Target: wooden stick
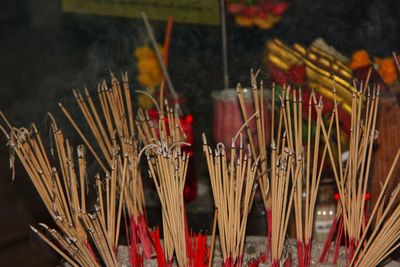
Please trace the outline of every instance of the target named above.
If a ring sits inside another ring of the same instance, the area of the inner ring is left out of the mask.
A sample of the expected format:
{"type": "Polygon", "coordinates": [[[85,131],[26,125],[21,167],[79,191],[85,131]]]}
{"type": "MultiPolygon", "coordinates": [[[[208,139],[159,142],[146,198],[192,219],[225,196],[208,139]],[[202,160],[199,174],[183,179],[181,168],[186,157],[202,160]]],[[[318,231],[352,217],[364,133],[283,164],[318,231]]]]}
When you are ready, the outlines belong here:
{"type": "Polygon", "coordinates": [[[70,257],[63,252],[48,239],[35,228],[34,227],[30,225],[31,230],[35,233],[44,241],[50,246],[60,255],[66,260],[73,266],[75,267],[79,267],[79,265],[74,262],[70,257]]]}

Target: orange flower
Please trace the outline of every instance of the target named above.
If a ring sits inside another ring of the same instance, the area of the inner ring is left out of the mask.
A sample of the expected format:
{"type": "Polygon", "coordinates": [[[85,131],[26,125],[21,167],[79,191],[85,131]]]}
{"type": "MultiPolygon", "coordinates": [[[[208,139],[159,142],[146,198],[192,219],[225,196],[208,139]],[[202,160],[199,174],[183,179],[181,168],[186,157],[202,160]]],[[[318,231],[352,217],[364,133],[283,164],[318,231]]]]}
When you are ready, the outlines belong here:
{"type": "Polygon", "coordinates": [[[376,58],[375,62],[378,66],[378,71],[380,75],[384,82],[388,85],[392,85],[397,79],[397,74],[395,65],[392,59],[393,58],[386,58],[382,59],[376,58]]]}
{"type": "MultiPolygon", "coordinates": [[[[158,62],[155,54],[153,50],[147,46],[143,46],[141,47],[137,47],[134,52],[134,55],[137,59],[137,64],[138,76],[137,78],[140,84],[146,87],[152,87],[159,86],[161,82],[162,76],[161,69],[158,62]]],[[[158,48],[161,50],[161,47],[158,48]]]]}
{"type": "Polygon", "coordinates": [[[139,60],[137,63],[137,68],[139,73],[146,72],[154,72],[159,70],[160,68],[157,60],[153,59],[146,59],[144,60],[139,60]]]}
{"type": "Polygon", "coordinates": [[[352,60],[349,67],[352,69],[356,69],[358,68],[367,66],[371,64],[371,61],[368,54],[366,50],[357,50],[359,51],[354,52],[352,56],[352,60]]]}
{"type": "Polygon", "coordinates": [[[155,73],[149,72],[145,72],[143,73],[139,73],[138,78],[139,83],[144,86],[147,87],[159,86],[161,82],[161,73],[159,72],[153,72],[155,73]]]}
{"type": "MultiPolygon", "coordinates": [[[[146,46],[142,46],[136,48],[133,53],[136,58],[140,60],[141,59],[156,59],[156,55],[152,49],[150,47],[146,46]]],[[[159,44],[158,46],[158,50],[162,53],[163,50],[161,46],[159,44]]]]}
{"type": "Polygon", "coordinates": [[[152,49],[151,49],[147,46],[143,46],[141,47],[137,47],[134,51],[134,56],[138,59],[144,59],[155,58],[155,54],[152,49]]]}
{"type": "Polygon", "coordinates": [[[236,17],[235,15],[235,22],[239,25],[243,27],[249,27],[253,26],[253,19],[245,16],[241,16],[237,15],[236,17]]]}
{"type": "Polygon", "coordinates": [[[256,25],[261,29],[266,29],[270,28],[277,22],[281,19],[281,17],[270,14],[265,18],[256,17],[253,21],[255,25],[256,25]]]}

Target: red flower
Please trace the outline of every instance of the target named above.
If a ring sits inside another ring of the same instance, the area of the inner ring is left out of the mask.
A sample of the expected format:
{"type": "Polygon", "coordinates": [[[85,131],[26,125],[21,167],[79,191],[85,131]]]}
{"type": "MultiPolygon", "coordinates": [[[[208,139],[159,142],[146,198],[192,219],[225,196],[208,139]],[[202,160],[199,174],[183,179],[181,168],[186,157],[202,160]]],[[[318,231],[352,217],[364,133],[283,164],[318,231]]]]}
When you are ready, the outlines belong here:
{"type": "Polygon", "coordinates": [[[246,6],[240,3],[229,3],[227,6],[227,8],[228,12],[232,14],[236,14],[242,11],[245,7],[246,6]]]}
{"type": "Polygon", "coordinates": [[[255,17],[259,11],[260,10],[259,6],[248,6],[241,10],[240,14],[244,16],[251,17],[255,17]]]}
{"type": "Polygon", "coordinates": [[[295,65],[291,67],[288,72],[288,78],[291,83],[296,85],[300,85],[305,83],[306,74],[305,69],[303,65],[295,65]]]}
{"type": "Polygon", "coordinates": [[[273,79],[277,84],[283,86],[281,85],[288,84],[288,81],[287,76],[285,72],[277,68],[273,67],[271,69],[271,75],[273,79]]]}
{"type": "Polygon", "coordinates": [[[280,16],[284,12],[285,12],[288,7],[288,3],[284,2],[279,2],[281,3],[274,4],[272,10],[271,10],[273,14],[280,16]]]}

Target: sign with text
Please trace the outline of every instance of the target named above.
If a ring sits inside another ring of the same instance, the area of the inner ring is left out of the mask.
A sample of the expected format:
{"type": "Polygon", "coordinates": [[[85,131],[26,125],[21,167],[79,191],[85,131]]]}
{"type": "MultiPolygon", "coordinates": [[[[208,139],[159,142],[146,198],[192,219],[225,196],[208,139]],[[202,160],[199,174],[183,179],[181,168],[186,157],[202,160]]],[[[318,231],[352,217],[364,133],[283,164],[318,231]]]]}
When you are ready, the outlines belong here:
{"type": "Polygon", "coordinates": [[[69,12],[82,13],[100,15],[126,17],[141,18],[141,12],[145,12],[150,19],[159,20],[167,20],[169,16],[173,16],[176,22],[212,25],[219,25],[219,0],[63,0],[63,12],[69,12]]]}

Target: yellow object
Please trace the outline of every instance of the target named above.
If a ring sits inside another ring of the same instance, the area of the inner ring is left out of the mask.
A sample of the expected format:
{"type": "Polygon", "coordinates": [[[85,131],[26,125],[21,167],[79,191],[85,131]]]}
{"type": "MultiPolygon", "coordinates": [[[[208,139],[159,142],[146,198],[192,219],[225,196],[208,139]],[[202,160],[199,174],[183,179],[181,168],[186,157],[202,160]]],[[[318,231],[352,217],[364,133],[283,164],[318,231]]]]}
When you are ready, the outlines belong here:
{"type": "Polygon", "coordinates": [[[366,50],[359,50],[355,52],[354,52],[352,56],[352,60],[350,64],[350,68],[352,69],[356,69],[358,68],[367,66],[371,64],[371,61],[369,56],[366,50]]]}
{"type": "Polygon", "coordinates": [[[155,59],[145,59],[143,60],[139,60],[137,63],[137,67],[139,72],[142,73],[146,72],[155,73],[159,73],[160,71],[160,69],[158,61],[155,59]]]}
{"type": "Polygon", "coordinates": [[[138,59],[143,59],[156,58],[155,54],[152,49],[151,49],[147,46],[143,46],[141,47],[137,47],[134,52],[134,56],[138,59]]]}
{"type": "Polygon", "coordinates": [[[378,71],[381,77],[386,84],[391,85],[397,80],[397,74],[395,65],[392,59],[391,58],[387,58],[381,59],[378,58],[374,61],[377,63],[378,67],[378,71]]]}
{"type": "MultiPolygon", "coordinates": [[[[141,47],[137,47],[133,53],[137,61],[136,65],[138,74],[137,79],[140,84],[144,87],[146,92],[152,95],[156,92],[156,88],[161,85],[162,77],[162,72],[155,53],[152,49],[147,46],[143,46],[141,47]]],[[[137,100],[138,98],[138,105],[142,108],[146,110],[152,107],[153,103],[149,97],[145,95],[139,94],[137,100]]],[[[162,49],[159,45],[160,51],[162,49]]]]}
{"type": "Polygon", "coordinates": [[[134,54],[137,59],[137,64],[138,76],[137,78],[140,84],[146,87],[155,87],[160,85],[162,78],[162,74],[161,69],[158,62],[155,54],[152,49],[147,46],[143,46],[135,49],[134,54]]]}
{"type": "Polygon", "coordinates": [[[239,25],[243,27],[249,27],[253,26],[253,19],[245,16],[241,16],[237,15],[239,16],[235,16],[235,22],[239,25]]]}
{"type": "Polygon", "coordinates": [[[145,72],[147,73],[140,73],[137,78],[140,84],[146,87],[148,87],[159,86],[161,82],[160,76],[150,72],[145,72]]]}
{"type": "Polygon", "coordinates": [[[304,47],[299,44],[295,44],[292,46],[288,46],[278,39],[275,39],[267,43],[267,53],[266,60],[280,69],[287,72],[291,66],[302,64],[305,68],[309,88],[313,88],[318,93],[330,99],[333,99],[333,93],[332,89],[334,84],[333,80],[335,80],[335,86],[337,94],[337,98],[344,110],[349,113],[352,99],[353,87],[351,83],[352,75],[348,67],[343,67],[344,64],[334,57],[325,52],[313,47],[309,48],[304,47]]]}
{"type": "Polygon", "coordinates": [[[253,20],[254,24],[258,26],[258,27],[262,29],[266,29],[270,28],[282,18],[271,14],[266,17],[267,18],[263,18],[255,17],[253,20]]]}

